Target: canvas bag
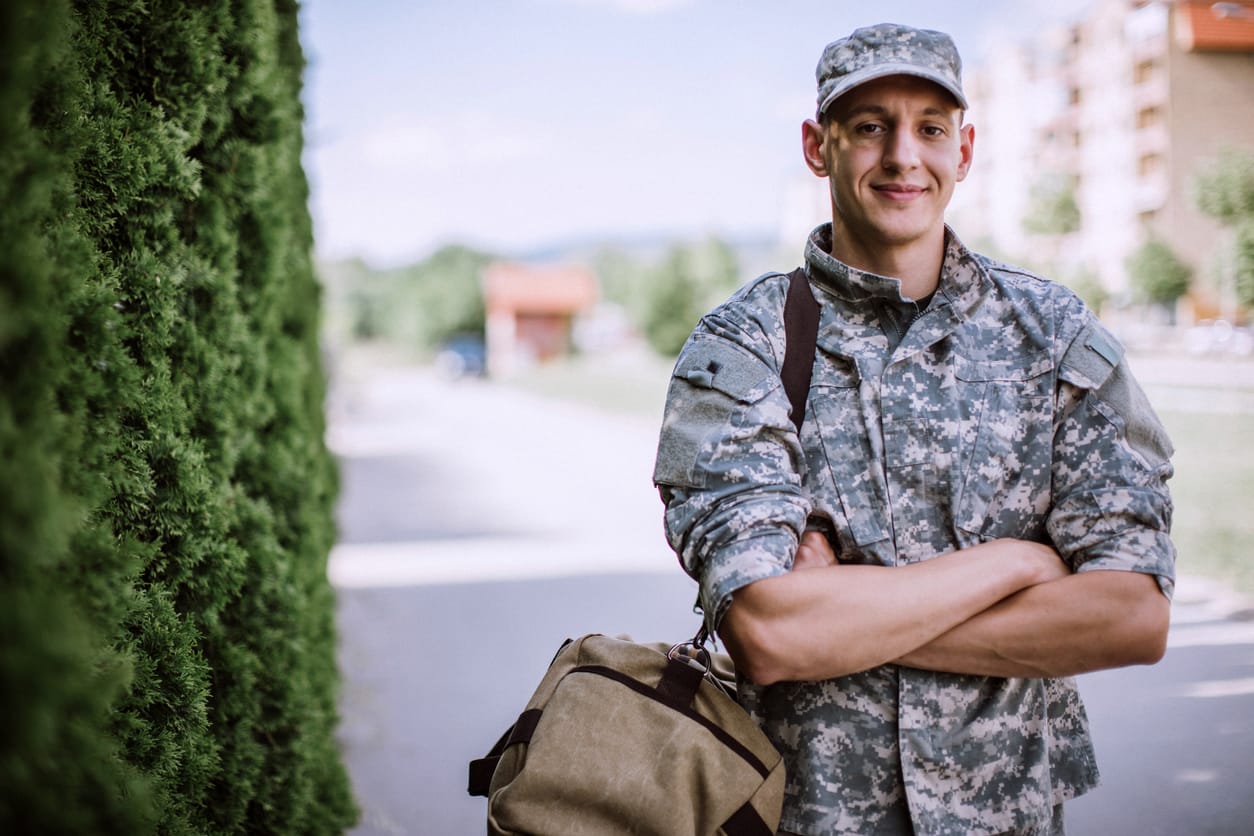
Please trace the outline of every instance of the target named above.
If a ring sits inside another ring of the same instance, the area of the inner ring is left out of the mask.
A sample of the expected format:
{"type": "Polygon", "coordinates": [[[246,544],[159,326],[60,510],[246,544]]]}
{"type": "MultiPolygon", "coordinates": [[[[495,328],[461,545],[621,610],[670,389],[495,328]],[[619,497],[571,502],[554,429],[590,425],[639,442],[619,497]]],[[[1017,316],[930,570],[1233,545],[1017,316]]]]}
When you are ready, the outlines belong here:
{"type": "MultiPolygon", "coordinates": [[[[779,824],[785,776],[782,758],[759,728],[701,662],[689,658],[686,645],[671,652],[665,647],[594,634],[564,644],[516,723],[486,758],[471,763],[471,794],[488,774],[488,833],[599,836],[614,834],[772,836],[779,824]]],[[[730,675],[729,659],[723,675],[730,675]]]]}
{"type": "MultiPolygon", "coordinates": [[[[692,641],[670,647],[593,634],[563,644],[519,718],[485,757],[470,762],[469,793],[488,797],[488,834],[603,836],[608,834],[772,836],[778,827],[782,807],[785,773],[782,758],[754,721],[734,700],[735,679],[730,657],[705,650],[705,628],[692,641]]],[[[798,429],[802,422],[814,355],[819,311],[803,269],[791,273],[785,306],[786,354],[781,373],[798,429]]]]}

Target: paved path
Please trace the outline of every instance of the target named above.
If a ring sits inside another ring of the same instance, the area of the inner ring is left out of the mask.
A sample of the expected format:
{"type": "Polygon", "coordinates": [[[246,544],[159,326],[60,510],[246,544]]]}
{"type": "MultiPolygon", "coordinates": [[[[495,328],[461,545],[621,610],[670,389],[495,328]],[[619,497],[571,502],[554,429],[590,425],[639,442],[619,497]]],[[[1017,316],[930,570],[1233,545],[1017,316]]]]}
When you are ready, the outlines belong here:
{"type": "MultiPolygon", "coordinates": [[[[656,422],[546,401],[477,380],[453,385],[411,370],[381,372],[336,394],[329,439],[342,460],[341,540],[329,568],[340,599],[341,662],[345,675],[342,740],[364,819],[354,834],[482,834],[485,801],[465,796],[465,762],[485,751],[526,701],[561,639],[587,632],[627,633],[638,639],[675,640],[693,632],[692,585],[677,572],[660,530],[661,505],[649,484],[656,422]]],[[[1090,674],[1082,682],[1105,780],[1104,788],[1068,806],[1071,836],[1135,834],[1249,834],[1254,827],[1254,622],[1231,618],[1245,606],[1221,588],[1188,577],[1180,582],[1169,654],[1159,666],[1090,674]]]]}

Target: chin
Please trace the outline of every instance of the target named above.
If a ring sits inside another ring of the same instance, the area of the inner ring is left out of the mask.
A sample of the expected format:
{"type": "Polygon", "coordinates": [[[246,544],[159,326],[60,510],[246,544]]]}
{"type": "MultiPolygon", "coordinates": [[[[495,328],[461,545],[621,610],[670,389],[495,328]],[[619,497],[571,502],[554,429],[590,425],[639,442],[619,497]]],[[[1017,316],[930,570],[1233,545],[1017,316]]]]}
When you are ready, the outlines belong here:
{"type": "Polygon", "coordinates": [[[895,247],[904,247],[928,239],[934,227],[930,227],[882,225],[876,229],[881,245],[895,247]]]}
{"type": "Polygon", "coordinates": [[[874,244],[878,247],[895,248],[911,246],[921,241],[925,241],[936,235],[943,237],[943,218],[936,218],[929,213],[927,217],[920,217],[920,213],[890,212],[884,213],[865,214],[847,219],[846,230],[852,238],[874,244]]]}

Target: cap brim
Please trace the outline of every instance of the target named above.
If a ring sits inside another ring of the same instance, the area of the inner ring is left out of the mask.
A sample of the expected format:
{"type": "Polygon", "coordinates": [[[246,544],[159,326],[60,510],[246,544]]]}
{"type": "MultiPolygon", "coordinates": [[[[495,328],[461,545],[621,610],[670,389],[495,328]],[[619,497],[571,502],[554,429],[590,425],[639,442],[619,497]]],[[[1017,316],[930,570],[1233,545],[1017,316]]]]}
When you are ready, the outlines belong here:
{"type": "Polygon", "coordinates": [[[925,79],[934,83],[952,95],[963,110],[969,109],[968,103],[960,88],[942,75],[911,64],[880,64],[848,75],[824,98],[818,109],[819,114],[825,113],[835,100],[853,89],[870,81],[889,76],[906,75],[925,79]]]}

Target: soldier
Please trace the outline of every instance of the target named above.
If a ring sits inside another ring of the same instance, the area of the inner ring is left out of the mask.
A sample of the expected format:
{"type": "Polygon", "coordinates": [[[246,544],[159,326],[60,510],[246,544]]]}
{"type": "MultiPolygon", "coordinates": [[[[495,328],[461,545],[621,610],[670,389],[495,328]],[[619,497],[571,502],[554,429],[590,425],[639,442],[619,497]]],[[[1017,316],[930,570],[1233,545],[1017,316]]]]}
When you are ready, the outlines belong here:
{"type": "Polygon", "coordinates": [[[818,116],[803,123],[803,154],[809,169],[830,181],[832,221],[813,230],[804,251],[809,283],[820,306],[818,343],[804,423],[796,430],[780,379],[786,277],[767,273],[702,319],[678,358],[668,397],[654,478],[664,499],[667,538],[698,585],[707,624],[722,637],[743,678],[740,699],[785,756],[789,775],[781,830],[799,834],[1062,834],[1062,802],[1095,787],[1099,776],[1073,674],[1156,661],[1164,654],[1175,568],[1170,526],[1171,444],[1124,361],[1122,348],[1075,295],[1058,284],[967,250],[943,219],[948,200],[971,166],[975,131],[965,120],[959,54],[946,34],[882,23],[827,45],[818,64],[818,116]]]}

